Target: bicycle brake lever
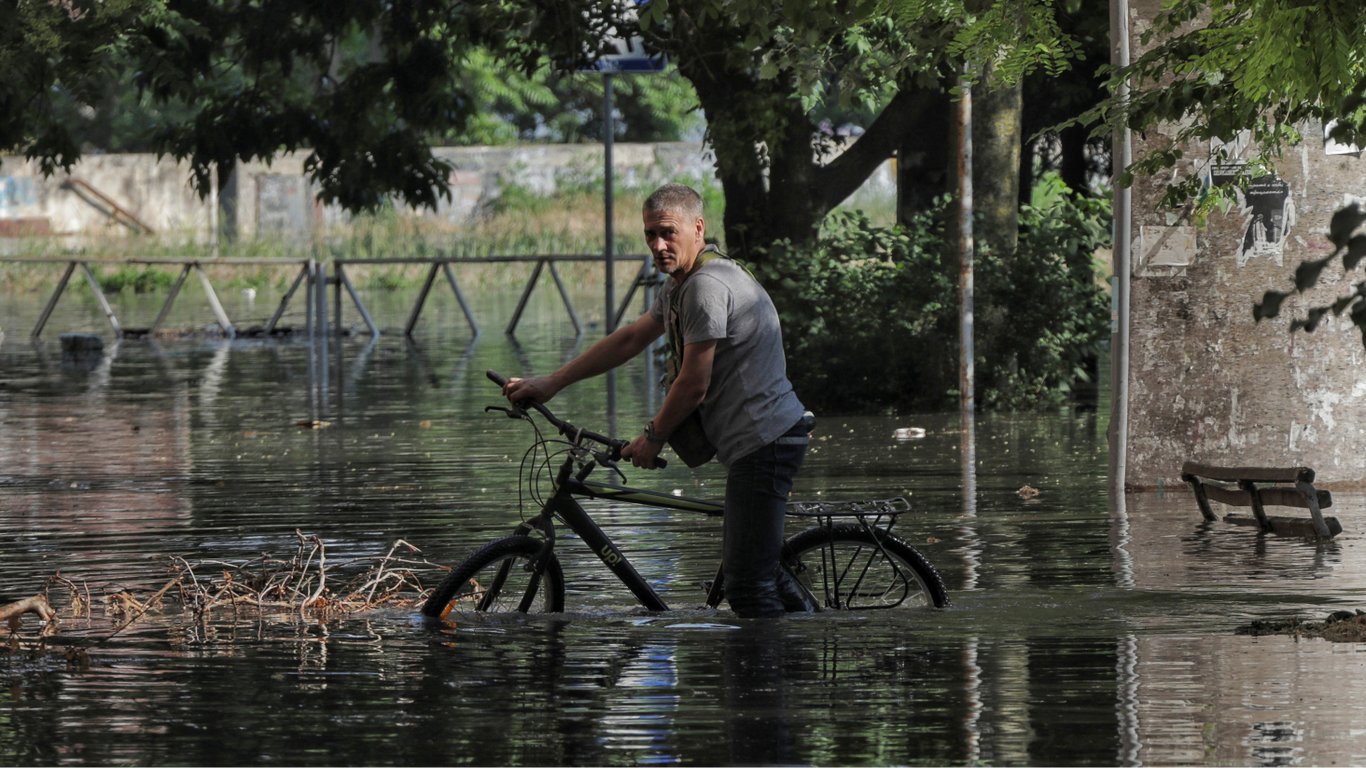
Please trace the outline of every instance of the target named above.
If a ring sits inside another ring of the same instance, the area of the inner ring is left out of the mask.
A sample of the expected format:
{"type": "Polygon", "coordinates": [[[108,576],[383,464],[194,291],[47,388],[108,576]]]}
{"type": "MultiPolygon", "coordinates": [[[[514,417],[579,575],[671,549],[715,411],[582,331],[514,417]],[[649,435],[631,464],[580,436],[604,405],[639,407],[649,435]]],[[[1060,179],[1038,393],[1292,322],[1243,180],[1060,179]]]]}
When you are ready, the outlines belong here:
{"type": "Polygon", "coordinates": [[[527,418],[527,414],[525,410],[519,407],[495,406],[486,406],[484,412],[496,411],[505,413],[510,418],[519,419],[523,419],[527,418]]]}
{"type": "Polygon", "coordinates": [[[598,464],[609,469],[622,479],[623,483],[627,482],[627,477],[620,468],[613,452],[599,451],[601,452],[594,452],[594,458],[598,464]]]}

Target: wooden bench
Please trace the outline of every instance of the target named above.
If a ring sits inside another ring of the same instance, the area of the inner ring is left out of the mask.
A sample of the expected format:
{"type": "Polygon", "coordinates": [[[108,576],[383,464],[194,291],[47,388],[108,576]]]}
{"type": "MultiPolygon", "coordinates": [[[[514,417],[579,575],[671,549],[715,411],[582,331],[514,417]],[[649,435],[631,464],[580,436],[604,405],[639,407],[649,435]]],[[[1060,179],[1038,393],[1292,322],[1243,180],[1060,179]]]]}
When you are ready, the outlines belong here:
{"type": "Polygon", "coordinates": [[[1180,477],[1192,487],[1203,518],[1212,522],[1219,519],[1210,507],[1211,500],[1234,506],[1251,507],[1253,516],[1228,515],[1223,518],[1226,522],[1257,526],[1263,532],[1287,535],[1314,536],[1320,539],[1330,539],[1343,531],[1336,517],[1324,517],[1322,509],[1332,506],[1331,493],[1313,487],[1314,471],[1307,467],[1270,468],[1266,467],[1220,467],[1188,461],[1183,464],[1180,477]],[[1269,505],[1309,509],[1311,519],[1268,516],[1265,510],[1269,505]]]}

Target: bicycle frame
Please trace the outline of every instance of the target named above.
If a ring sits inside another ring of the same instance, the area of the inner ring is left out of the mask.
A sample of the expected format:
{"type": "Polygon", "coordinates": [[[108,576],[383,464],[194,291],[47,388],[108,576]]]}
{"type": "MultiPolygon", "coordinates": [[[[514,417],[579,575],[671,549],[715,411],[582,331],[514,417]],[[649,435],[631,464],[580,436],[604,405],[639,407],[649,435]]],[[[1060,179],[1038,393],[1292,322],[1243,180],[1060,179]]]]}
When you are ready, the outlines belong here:
{"type": "MultiPolygon", "coordinates": [[[[535,515],[519,524],[513,534],[525,535],[537,529],[545,536],[540,550],[526,567],[533,572],[530,590],[523,599],[522,610],[526,610],[555,547],[555,518],[569,527],[649,611],[667,611],[667,604],[578,501],[582,499],[597,499],[720,516],[724,513],[722,503],[587,479],[596,466],[614,469],[626,442],[583,429],[559,419],[541,404],[528,401],[509,408],[491,405],[486,411],[496,410],[531,422],[524,409],[536,410],[557,429],[570,447],[556,473],[553,492],[535,515]],[[587,447],[588,441],[610,449],[598,454],[587,447]]],[[[904,498],[862,502],[789,502],[787,515],[812,518],[816,526],[834,532],[834,518],[855,518],[868,536],[869,544],[891,561],[879,535],[888,535],[898,515],[910,509],[904,498]]],[[[723,598],[723,574],[720,565],[709,589],[705,604],[716,608],[723,598]]],[[[501,386],[507,380],[490,370],[487,377],[501,386]]],[[[829,544],[830,563],[834,561],[835,541],[832,535],[829,544]]],[[[851,575],[856,589],[866,570],[851,575]]],[[[843,607],[837,585],[834,607],[843,607]]],[[[500,584],[507,574],[504,569],[496,579],[500,584]]],[[[807,597],[817,600],[808,590],[807,597]]]]}
{"type": "MultiPolygon", "coordinates": [[[[533,529],[540,529],[546,536],[545,554],[553,550],[555,538],[554,521],[556,516],[575,533],[603,563],[635,596],[643,606],[652,611],[668,611],[668,605],[641,575],[627,557],[580,504],[578,498],[601,499],[720,516],[723,510],[721,503],[591,480],[581,475],[592,469],[591,463],[579,474],[573,473],[573,457],[567,457],[560,469],[555,491],[535,517],[520,524],[515,532],[522,535],[533,529]]],[[[720,589],[713,589],[715,596],[709,595],[708,604],[714,607],[720,600],[720,589]]]]}
{"type": "MultiPolygon", "coordinates": [[[[536,516],[518,526],[515,533],[524,534],[533,529],[541,530],[546,536],[545,554],[553,550],[555,538],[554,518],[558,518],[576,534],[600,560],[633,594],[645,608],[655,611],[669,610],[666,603],[579,502],[579,498],[624,502],[644,506],[699,513],[714,517],[723,515],[723,505],[719,502],[590,480],[585,475],[593,466],[588,464],[578,475],[573,472],[574,458],[567,457],[559,472],[555,491],[536,516]]],[[[900,510],[851,513],[846,516],[855,518],[864,529],[889,532],[900,510]]],[[[787,512],[791,516],[812,518],[819,525],[830,527],[838,514],[829,512],[827,505],[794,503],[787,512]]],[[[715,608],[722,600],[722,570],[718,565],[718,571],[709,588],[706,604],[715,608]]]]}

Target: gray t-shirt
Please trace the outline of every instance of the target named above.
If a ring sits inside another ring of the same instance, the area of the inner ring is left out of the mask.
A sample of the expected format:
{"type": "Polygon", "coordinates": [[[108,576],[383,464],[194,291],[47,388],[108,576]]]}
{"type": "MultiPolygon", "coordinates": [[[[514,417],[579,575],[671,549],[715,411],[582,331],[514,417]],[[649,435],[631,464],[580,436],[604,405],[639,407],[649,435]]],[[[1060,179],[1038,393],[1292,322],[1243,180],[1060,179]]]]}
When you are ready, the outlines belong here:
{"type": "Polygon", "coordinates": [[[680,290],[679,303],[684,344],[717,340],[712,376],[701,410],[703,429],[717,449],[717,458],[726,465],[775,440],[799,421],[805,410],[787,377],[779,318],[770,297],[751,275],[729,258],[715,258],[700,266],[680,287],[668,279],[651,308],[651,316],[667,326],[671,291],[680,290]]]}

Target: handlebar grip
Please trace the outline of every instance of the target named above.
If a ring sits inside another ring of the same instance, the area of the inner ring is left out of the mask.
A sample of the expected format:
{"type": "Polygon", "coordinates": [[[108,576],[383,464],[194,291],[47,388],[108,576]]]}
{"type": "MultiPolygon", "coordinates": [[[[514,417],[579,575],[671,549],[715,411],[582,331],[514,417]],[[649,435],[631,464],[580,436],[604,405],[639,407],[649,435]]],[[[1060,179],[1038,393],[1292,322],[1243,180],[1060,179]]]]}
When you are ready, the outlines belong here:
{"type": "MultiPolygon", "coordinates": [[[[621,459],[621,450],[627,446],[630,442],[623,440],[613,440],[610,447],[612,448],[612,457],[613,461],[621,459]]],[[[656,456],[655,461],[655,469],[662,469],[666,467],[668,463],[663,457],[656,456]]]]}
{"type": "Polygon", "coordinates": [[[497,372],[490,369],[486,371],[486,377],[501,388],[506,385],[508,378],[497,372]]]}

